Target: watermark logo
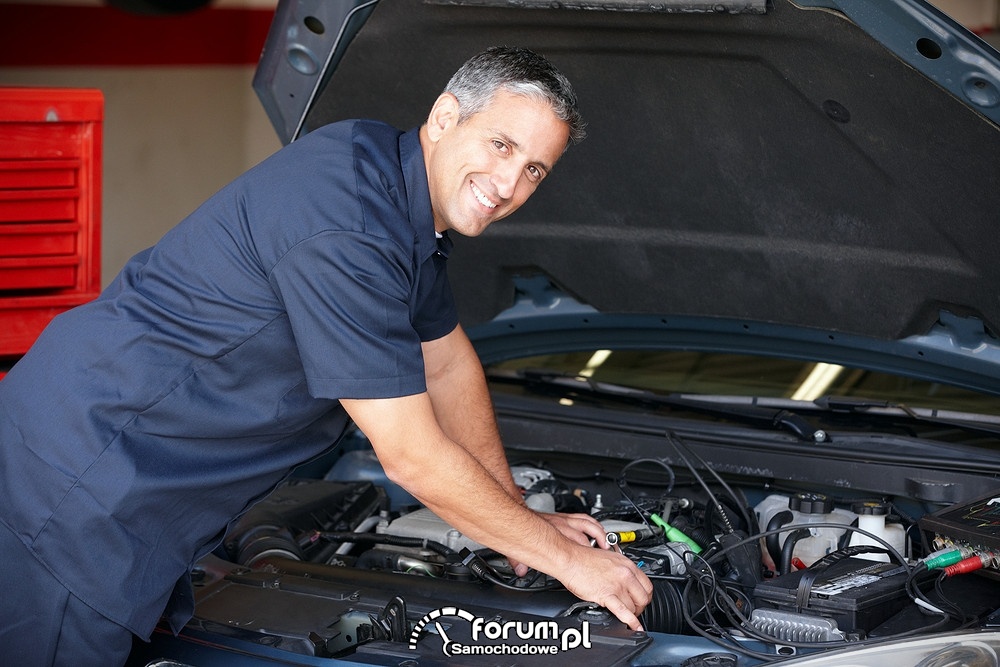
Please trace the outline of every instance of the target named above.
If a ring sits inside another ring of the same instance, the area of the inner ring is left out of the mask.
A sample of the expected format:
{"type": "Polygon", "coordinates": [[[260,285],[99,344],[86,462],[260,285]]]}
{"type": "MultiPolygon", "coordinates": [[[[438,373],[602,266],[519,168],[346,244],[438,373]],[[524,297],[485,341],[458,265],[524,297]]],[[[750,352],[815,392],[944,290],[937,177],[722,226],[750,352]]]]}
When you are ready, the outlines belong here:
{"type": "Polygon", "coordinates": [[[409,649],[417,650],[417,641],[427,625],[432,623],[443,642],[442,651],[448,657],[471,655],[554,655],[577,648],[591,649],[590,627],[588,621],[583,621],[580,628],[563,628],[555,621],[508,621],[486,620],[458,607],[442,607],[428,613],[416,623],[409,639],[409,649]],[[471,643],[463,644],[450,638],[440,620],[442,617],[457,618],[470,623],[471,643]]]}

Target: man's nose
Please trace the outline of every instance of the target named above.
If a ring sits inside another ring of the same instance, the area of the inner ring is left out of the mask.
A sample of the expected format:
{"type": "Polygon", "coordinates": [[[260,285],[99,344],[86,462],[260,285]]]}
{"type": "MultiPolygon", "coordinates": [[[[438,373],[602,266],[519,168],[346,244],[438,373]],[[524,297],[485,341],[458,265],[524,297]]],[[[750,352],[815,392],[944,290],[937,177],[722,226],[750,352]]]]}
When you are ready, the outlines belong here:
{"type": "Polygon", "coordinates": [[[512,198],[522,171],[521,166],[516,164],[512,161],[506,161],[497,166],[492,175],[491,180],[497,191],[497,194],[504,199],[508,199],[512,198]]]}

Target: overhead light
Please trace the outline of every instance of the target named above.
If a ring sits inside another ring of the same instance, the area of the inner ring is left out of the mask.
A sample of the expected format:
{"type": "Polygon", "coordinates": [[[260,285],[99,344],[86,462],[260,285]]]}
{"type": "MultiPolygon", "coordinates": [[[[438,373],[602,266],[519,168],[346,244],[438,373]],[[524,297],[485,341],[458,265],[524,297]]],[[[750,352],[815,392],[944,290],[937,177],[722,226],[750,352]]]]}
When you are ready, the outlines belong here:
{"type": "Polygon", "coordinates": [[[812,370],[801,385],[792,396],[792,400],[811,401],[824,395],[843,370],[843,366],[821,362],[815,364],[812,370]]]}
{"type": "Polygon", "coordinates": [[[611,350],[597,350],[592,355],[582,370],[578,372],[578,376],[587,377],[592,377],[597,368],[603,364],[611,354],[611,350]]]}

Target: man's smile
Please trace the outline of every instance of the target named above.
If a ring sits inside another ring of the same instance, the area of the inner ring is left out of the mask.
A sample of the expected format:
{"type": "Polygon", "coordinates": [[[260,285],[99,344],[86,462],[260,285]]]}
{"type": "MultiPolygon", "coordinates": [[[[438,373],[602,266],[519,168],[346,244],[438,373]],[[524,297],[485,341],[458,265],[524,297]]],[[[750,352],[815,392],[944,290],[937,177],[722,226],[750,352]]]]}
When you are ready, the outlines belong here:
{"type": "Polygon", "coordinates": [[[474,195],[478,202],[484,206],[491,209],[495,208],[498,204],[494,202],[481,190],[477,187],[475,183],[470,181],[471,188],[474,195]]]}

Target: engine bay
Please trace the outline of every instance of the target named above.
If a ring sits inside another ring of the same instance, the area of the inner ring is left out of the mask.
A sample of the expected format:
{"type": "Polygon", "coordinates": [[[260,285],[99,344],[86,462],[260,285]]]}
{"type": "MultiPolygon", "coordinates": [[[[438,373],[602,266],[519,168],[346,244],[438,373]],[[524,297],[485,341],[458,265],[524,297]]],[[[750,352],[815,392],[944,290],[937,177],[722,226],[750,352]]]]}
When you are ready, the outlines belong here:
{"type": "Polygon", "coordinates": [[[372,451],[362,447],[346,450],[322,476],[291,478],[243,516],[214,553],[200,562],[193,574],[197,603],[195,616],[183,633],[199,640],[251,646],[265,654],[348,659],[368,665],[398,659],[436,665],[446,655],[516,654],[518,664],[542,664],[552,651],[587,646],[572,658],[587,665],[632,664],[640,652],[643,664],[700,664],[756,664],[822,650],[946,630],[994,627],[1000,595],[999,500],[991,496],[937,508],[904,497],[852,492],[837,496],[821,485],[781,484],[774,480],[723,478],[690,447],[678,444],[673,461],[647,456],[626,461],[554,452],[509,451],[512,473],[529,506],[540,512],[587,512],[603,523],[609,544],[629,557],[654,583],[653,599],[640,618],[646,632],[633,633],[602,608],[575,598],[555,580],[537,571],[518,578],[503,556],[463,536],[386,479],[372,451]],[[546,628],[541,637],[524,628],[546,628]]]}

